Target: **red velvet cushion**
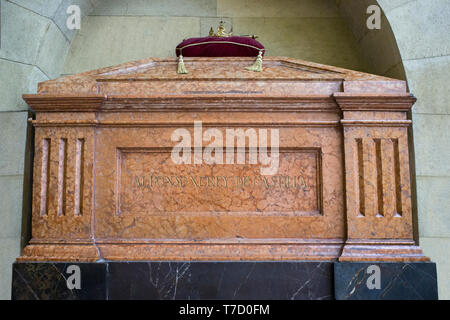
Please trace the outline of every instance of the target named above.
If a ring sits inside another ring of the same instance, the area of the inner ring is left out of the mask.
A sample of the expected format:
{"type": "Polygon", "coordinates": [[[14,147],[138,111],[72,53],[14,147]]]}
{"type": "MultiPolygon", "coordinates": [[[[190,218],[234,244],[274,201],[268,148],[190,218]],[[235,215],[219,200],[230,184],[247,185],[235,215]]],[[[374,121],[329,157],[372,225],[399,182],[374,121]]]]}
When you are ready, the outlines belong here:
{"type": "Polygon", "coordinates": [[[250,56],[254,57],[258,55],[259,51],[262,50],[264,55],[264,46],[254,39],[250,37],[234,36],[230,37],[212,37],[190,38],[185,40],[178,45],[176,49],[176,55],[179,56],[181,51],[182,55],[186,57],[218,57],[241,56],[250,56]]]}

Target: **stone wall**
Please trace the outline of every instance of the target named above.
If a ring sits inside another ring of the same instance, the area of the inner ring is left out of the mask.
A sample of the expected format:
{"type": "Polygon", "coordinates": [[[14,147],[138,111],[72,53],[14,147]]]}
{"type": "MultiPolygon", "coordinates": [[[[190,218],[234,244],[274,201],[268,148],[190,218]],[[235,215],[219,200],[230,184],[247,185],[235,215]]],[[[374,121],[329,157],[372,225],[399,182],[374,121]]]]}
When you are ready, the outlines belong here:
{"type": "Polygon", "coordinates": [[[450,91],[450,43],[449,39],[450,23],[450,0],[434,0],[432,1],[390,1],[390,5],[386,7],[385,11],[397,40],[410,90],[418,99],[412,114],[414,130],[414,136],[417,188],[418,216],[420,243],[425,253],[437,263],[438,274],[439,292],[441,299],[450,299],[450,159],[450,106],[447,95],[450,91]],[[397,6],[393,6],[392,2],[398,2],[397,6]]]}
{"type": "Polygon", "coordinates": [[[449,39],[450,23],[450,0],[378,0],[384,12],[381,31],[364,29],[367,6],[378,3],[373,0],[341,0],[337,2],[342,15],[346,17],[350,27],[358,41],[358,45],[369,66],[369,72],[408,80],[409,89],[418,99],[412,111],[414,138],[419,234],[419,242],[426,255],[437,263],[439,295],[442,299],[450,299],[450,257],[448,253],[450,246],[450,133],[450,106],[447,95],[450,90],[450,43],[449,39]]]}
{"type": "Polygon", "coordinates": [[[84,13],[90,12],[93,7],[91,1],[57,0],[0,0],[1,18],[0,67],[0,143],[0,202],[1,206],[0,217],[0,282],[0,299],[9,299],[11,289],[11,265],[20,254],[21,244],[24,240],[22,236],[22,220],[25,215],[25,223],[28,212],[29,173],[25,162],[27,146],[27,120],[29,116],[28,107],[21,97],[22,93],[35,92],[37,87],[37,83],[60,76],[66,56],[76,31],[67,30],[66,23],[66,9],[71,4],[78,4],[84,13]]]}

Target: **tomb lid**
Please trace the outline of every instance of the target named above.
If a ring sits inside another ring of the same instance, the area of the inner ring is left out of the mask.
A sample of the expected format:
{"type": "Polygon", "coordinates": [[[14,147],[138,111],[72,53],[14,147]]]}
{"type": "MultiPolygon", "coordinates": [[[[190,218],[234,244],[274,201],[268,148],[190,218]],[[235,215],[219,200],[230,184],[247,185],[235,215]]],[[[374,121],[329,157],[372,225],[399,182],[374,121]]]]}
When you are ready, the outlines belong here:
{"type": "Polygon", "coordinates": [[[406,82],[361,72],[284,57],[264,57],[262,72],[246,71],[245,67],[253,64],[254,58],[250,57],[226,57],[220,58],[190,57],[185,59],[185,64],[189,74],[177,74],[177,58],[150,58],[63,77],[57,79],[38,83],[38,94],[47,95],[90,95],[118,96],[129,95],[146,97],[165,96],[221,96],[272,96],[277,97],[307,95],[331,95],[337,92],[360,93],[406,94],[406,82]]]}

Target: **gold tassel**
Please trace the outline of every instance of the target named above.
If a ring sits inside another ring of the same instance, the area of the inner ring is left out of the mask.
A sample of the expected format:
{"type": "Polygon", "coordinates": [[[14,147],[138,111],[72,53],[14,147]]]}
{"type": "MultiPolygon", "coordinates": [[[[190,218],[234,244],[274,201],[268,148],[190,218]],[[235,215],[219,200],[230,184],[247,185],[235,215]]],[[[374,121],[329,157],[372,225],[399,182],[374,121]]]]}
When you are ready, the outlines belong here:
{"type": "Polygon", "coordinates": [[[257,72],[261,72],[262,70],[262,50],[260,50],[258,55],[253,65],[245,68],[248,69],[246,70],[257,72]]]}
{"type": "Polygon", "coordinates": [[[179,74],[187,74],[188,72],[185,67],[183,59],[183,56],[180,54],[179,56],[177,72],[179,74]]]}

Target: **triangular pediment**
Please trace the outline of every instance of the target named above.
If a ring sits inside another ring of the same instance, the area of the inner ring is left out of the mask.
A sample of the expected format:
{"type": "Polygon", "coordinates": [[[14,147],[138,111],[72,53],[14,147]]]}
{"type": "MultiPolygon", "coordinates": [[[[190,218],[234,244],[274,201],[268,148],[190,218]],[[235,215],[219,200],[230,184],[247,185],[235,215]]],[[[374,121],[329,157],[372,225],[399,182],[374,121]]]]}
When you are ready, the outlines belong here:
{"type": "MultiPolygon", "coordinates": [[[[258,81],[258,86],[286,82],[292,84],[296,82],[335,82],[337,86],[345,81],[355,81],[378,82],[391,85],[395,87],[404,89],[403,81],[391,79],[375,75],[284,57],[263,57],[263,72],[257,72],[249,71],[245,68],[253,63],[254,58],[234,57],[215,58],[185,57],[184,62],[189,74],[177,74],[177,58],[150,58],[126,63],[115,66],[103,68],[40,83],[38,93],[92,93],[117,94],[124,92],[118,89],[119,85],[123,86],[128,83],[143,83],[151,83],[158,82],[158,86],[164,88],[163,82],[170,83],[168,92],[161,91],[162,94],[183,94],[187,92],[185,86],[182,88],[172,84],[190,81],[204,84],[208,81],[208,87],[219,87],[224,80],[229,84],[233,81],[237,84],[258,81]],[[102,83],[109,83],[109,88],[99,89],[102,83]],[[116,87],[110,83],[117,83],[116,87]]],[[[146,90],[150,95],[156,92],[146,90]]]]}
{"type": "Polygon", "coordinates": [[[139,79],[143,80],[166,79],[171,79],[175,80],[182,79],[286,79],[341,79],[346,75],[342,72],[333,70],[286,60],[269,58],[264,61],[264,72],[254,72],[246,70],[245,67],[251,65],[253,59],[247,58],[217,58],[213,59],[191,58],[184,58],[186,67],[190,73],[183,75],[176,73],[176,61],[166,59],[156,60],[136,66],[131,66],[123,65],[104,72],[97,73],[97,79],[139,79]]]}

